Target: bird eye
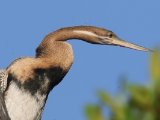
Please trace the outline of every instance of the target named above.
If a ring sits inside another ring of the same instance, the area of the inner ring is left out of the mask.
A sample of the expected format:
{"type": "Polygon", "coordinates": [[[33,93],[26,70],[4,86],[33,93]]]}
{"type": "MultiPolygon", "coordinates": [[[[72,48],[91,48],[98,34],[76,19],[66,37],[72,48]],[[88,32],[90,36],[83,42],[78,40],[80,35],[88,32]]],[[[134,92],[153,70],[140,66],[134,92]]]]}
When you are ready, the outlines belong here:
{"type": "Polygon", "coordinates": [[[111,38],[113,37],[113,35],[110,31],[110,33],[108,33],[108,37],[111,38]]]}

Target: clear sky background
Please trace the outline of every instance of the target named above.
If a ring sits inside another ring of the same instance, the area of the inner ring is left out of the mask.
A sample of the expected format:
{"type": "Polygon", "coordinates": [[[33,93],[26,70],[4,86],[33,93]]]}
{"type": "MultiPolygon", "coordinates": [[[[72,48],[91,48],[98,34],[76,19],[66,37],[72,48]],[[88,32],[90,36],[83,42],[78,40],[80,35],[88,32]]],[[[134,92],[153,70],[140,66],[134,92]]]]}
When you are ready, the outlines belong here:
{"type": "MultiPolygon", "coordinates": [[[[82,25],[92,25],[106,28],[114,31],[120,38],[149,48],[157,47],[160,42],[160,0],[91,0],[28,0],[24,1],[20,0],[8,1],[9,0],[1,1],[0,2],[0,56],[1,54],[0,63],[0,67],[4,68],[16,58],[24,56],[34,56],[36,48],[46,34],[59,28],[67,26],[82,25]]],[[[136,83],[145,83],[149,82],[149,53],[142,52],[118,47],[94,45],[83,42],[81,41],[73,40],[68,42],[73,46],[75,58],[73,66],[65,78],[58,86],[54,88],[50,94],[46,104],[43,116],[43,120],[84,120],[84,106],[88,103],[97,101],[95,93],[96,89],[103,89],[115,96],[119,88],[119,78],[122,76],[126,76],[129,80],[129,82],[136,83]]]]}

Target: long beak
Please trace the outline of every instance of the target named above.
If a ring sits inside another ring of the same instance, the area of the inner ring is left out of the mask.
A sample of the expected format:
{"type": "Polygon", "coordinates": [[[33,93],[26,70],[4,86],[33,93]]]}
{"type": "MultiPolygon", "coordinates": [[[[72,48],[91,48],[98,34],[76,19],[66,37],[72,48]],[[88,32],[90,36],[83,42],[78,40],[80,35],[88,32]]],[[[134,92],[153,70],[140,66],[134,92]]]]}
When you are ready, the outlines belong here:
{"type": "Polygon", "coordinates": [[[110,38],[108,42],[110,42],[108,43],[112,45],[124,47],[137,50],[142,51],[147,51],[145,52],[151,51],[153,51],[147,48],[145,48],[141,46],[131,43],[128,42],[120,39],[118,38],[111,38],[113,39],[110,38]]]}

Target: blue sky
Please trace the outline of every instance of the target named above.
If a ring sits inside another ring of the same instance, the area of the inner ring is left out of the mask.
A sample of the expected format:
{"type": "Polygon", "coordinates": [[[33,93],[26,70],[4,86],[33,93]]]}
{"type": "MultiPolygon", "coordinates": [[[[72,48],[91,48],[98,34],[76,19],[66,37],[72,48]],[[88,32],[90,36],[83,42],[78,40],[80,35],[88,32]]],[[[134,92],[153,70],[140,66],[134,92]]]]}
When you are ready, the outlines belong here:
{"type": "MultiPolygon", "coordinates": [[[[59,28],[67,26],[82,25],[92,25],[106,28],[113,31],[121,38],[128,41],[150,48],[160,45],[160,13],[159,15],[160,7],[159,8],[160,2],[159,0],[116,0],[46,0],[29,0],[25,1],[19,0],[10,1],[6,0],[4,1],[0,1],[0,46],[1,50],[0,51],[1,56],[0,67],[5,68],[10,62],[19,57],[26,56],[34,56],[36,48],[46,34],[59,28]]],[[[68,42],[73,46],[75,57],[73,66],[62,82],[56,87],[53,90],[50,94],[43,115],[43,120],[85,120],[83,109],[85,104],[97,101],[95,93],[96,89],[103,89],[110,93],[115,95],[119,88],[119,79],[121,76],[125,76],[133,83],[147,83],[149,80],[149,53],[142,52],[118,47],[108,46],[101,46],[89,44],[81,41],[73,40],[68,42]]]]}

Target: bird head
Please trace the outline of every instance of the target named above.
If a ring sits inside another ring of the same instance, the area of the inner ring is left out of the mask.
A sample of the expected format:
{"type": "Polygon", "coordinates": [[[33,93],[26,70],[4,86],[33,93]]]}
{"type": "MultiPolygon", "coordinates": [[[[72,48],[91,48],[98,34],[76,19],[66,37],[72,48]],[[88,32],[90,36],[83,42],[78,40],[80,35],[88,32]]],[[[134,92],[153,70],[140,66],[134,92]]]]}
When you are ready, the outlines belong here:
{"type": "Polygon", "coordinates": [[[87,42],[93,43],[94,44],[109,45],[124,47],[137,50],[144,51],[151,51],[150,49],[146,48],[143,47],[129,42],[123,40],[119,38],[116,34],[109,30],[101,28],[90,26],[86,26],[88,27],[83,26],[83,30],[82,28],[74,30],[72,31],[79,34],[83,34],[85,37],[85,35],[89,38],[87,42]]]}

